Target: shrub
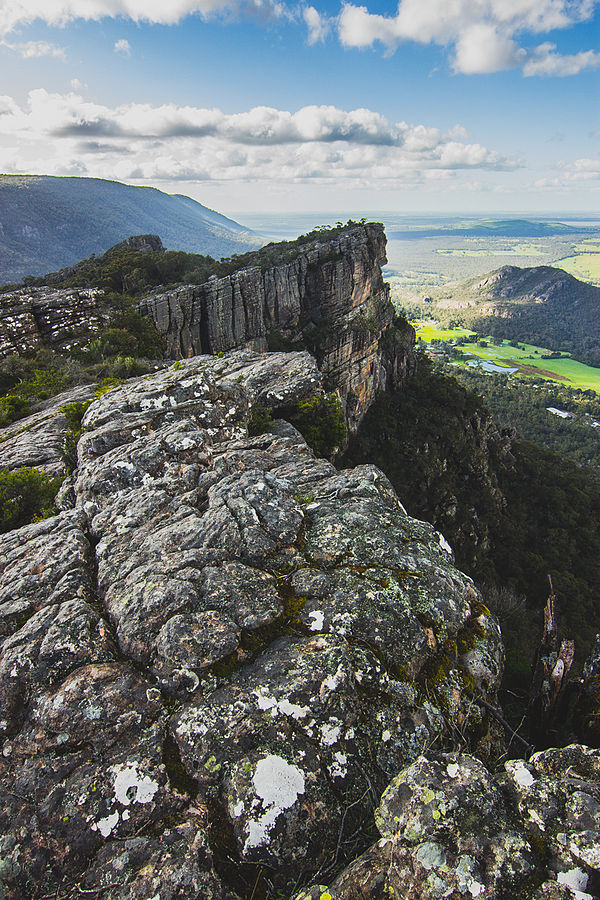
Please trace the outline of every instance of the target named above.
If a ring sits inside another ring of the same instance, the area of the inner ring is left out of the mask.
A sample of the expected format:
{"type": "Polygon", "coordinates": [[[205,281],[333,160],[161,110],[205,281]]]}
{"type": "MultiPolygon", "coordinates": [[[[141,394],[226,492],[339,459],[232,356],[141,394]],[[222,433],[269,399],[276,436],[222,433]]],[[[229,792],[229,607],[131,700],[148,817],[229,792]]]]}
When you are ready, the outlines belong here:
{"type": "Polygon", "coordinates": [[[82,432],[81,424],[83,416],[92,402],[92,400],[74,402],[61,407],[61,411],[66,417],[69,428],[69,430],[65,438],[63,449],[65,468],[68,473],[72,472],[77,466],[77,445],[82,432]]]}
{"type": "Polygon", "coordinates": [[[12,396],[0,397],[0,427],[5,427],[15,421],[27,415],[30,410],[30,405],[28,400],[22,397],[12,396]]]}
{"type": "Polygon", "coordinates": [[[248,432],[249,436],[255,436],[271,431],[273,426],[272,409],[261,403],[257,403],[251,408],[248,420],[248,432]]]}
{"type": "Polygon", "coordinates": [[[347,432],[343,410],[338,395],[333,393],[326,397],[319,396],[300,402],[296,414],[293,418],[293,422],[317,456],[329,458],[346,440],[347,432]]]}
{"type": "Polygon", "coordinates": [[[57,492],[62,482],[62,478],[53,478],[35,468],[22,467],[14,471],[5,468],[0,470],[0,533],[4,533],[38,520],[46,518],[56,513],[54,501],[57,492]]]}

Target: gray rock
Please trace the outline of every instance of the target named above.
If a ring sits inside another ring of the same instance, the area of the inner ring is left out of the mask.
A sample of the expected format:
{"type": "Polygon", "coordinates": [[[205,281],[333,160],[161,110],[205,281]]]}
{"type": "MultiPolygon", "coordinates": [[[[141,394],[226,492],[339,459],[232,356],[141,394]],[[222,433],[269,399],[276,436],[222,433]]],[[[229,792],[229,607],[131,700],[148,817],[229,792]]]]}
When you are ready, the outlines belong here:
{"type": "Polygon", "coordinates": [[[356,429],[377,392],[385,387],[399,384],[414,365],[412,353],[415,333],[410,326],[399,329],[393,326],[394,310],[389,298],[389,287],[383,280],[381,266],[386,260],[386,240],[383,226],[371,223],[347,229],[333,240],[317,240],[303,246],[290,261],[267,268],[250,267],[221,278],[214,276],[200,286],[181,286],[152,295],[141,302],[140,311],[151,318],[167,345],[167,355],[174,359],[202,353],[216,353],[242,346],[265,350],[269,340],[310,347],[327,382],[339,391],[350,430],[356,429]]]}
{"type": "Polygon", "coordinates": [[[365,854],[344,870],[330,886],[316,885],[295,895],[295,900],[371,900],[390,897],[400,900],[432,900],[444,897],[476,897],[503,900],[508,897],[591,900],[598,895],[600,880],[600,859],[598,831],[598,801],[600,797],[600,752],[578,745],[536,753],[528,763],[517,759],[506,764],[506,777],[494,778],[477,759],[457,753],[422,757],[399,773],[384,793],[375,818],[381,837],[365,854]]]}
{"type": "Polygon", "coordinates": [[[68,897],[102,888],[110,897],[151,898],[161,883],[172,898],[250,896],[262,865],[275,889],[291,894],[296,881],[336,856],[339,841],[367,825],[377,797],[394,773],[458,727],[465,742],[476,742],[487,727],[470,700],[475,685],[488,699],[494,696],[502,666],[501,637],[471,581],[456,570],[436,531],[407,515],[384,475],[371,465],[339,473],[329,461],[316,459],[296,429],[280,421],[271,432],[249,437],[247,426],[251,405],[263,401],[283,411],[322,390],[322,376],[309,353],[267,354],[238,351],[221,357],[196,357],[118,387],[93,402],[85,416],[67,512],[0,538],[0,589],[3,635],[0,651],[0,699],[5,731],[0,782],[6,800],[1,815],[0,881],[7,897],[28,896],[39,881],[68,897]]]}
{"type": "Polygon", "coordinates": [[[71,403],[88,401],[93,398],[96,390],[96,385],[82,385],[61,394],[44,403],[41,410],[19,420],[0,431],[0,468],[16,469],[20,467],[35,467],[53,477],[63,475],[65,471],[65,457],[64,453],[65,441],[70,430],[67,419],[63,412],[63,407],[71,403]]]}

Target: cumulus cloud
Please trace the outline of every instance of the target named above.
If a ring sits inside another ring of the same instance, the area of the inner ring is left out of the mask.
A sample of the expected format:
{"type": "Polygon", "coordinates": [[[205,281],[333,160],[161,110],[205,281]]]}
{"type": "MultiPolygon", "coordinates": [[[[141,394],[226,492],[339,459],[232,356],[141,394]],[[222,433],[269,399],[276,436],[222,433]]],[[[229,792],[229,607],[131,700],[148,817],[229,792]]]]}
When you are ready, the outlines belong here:
{"type": "Polygon", "coordinates": [[[526,55],[526,51],[522,50],[511,38],[497,30],[494,26],[484,23],[480,23],[467,28],[460,36],[456,44],[456,53],[454,63],[454,70],[466,74],[485,74],[516,67],[526,55]]]}
{"type": "Polygon", "coordinates": [[[331,25],[329,19],[321,14],[312,6],[305,6],[302,10],[302,16],[308,30],[308,43],[311,45],[324,41],[330,30],[331,25]]]}
{"type": "Polygon", "coordinates": [[[121,40],[116,41],[113,48],[115,53],[128,57],[131,56],[131,46],[128,40],[124,39],[119,39],[121,40]]]}
{"type": "Polygon", "coordinates": [[[20,106],[11,96],[0,96],[0,119],[3,134],[12,136],[0,154],[0,169],[7,171],[43,171],[50,174],[68,174],[79,165],[80,173],[126,180],[165,181],[209,180],[239,182],[317,182],[341,184],[412,185],[466,170],[504,171],[517,167],[520,163],[469,140],[460,124],[448,132],[424,125],[389,121],[378,112],[364,108],[347,111],[331,106],[306,106],[295,112],[260,106],[237,114],[188,106],[136,104],[109,107],[87,101],[77,93],[59,94],[40,89],[31,92],[26,103],[20,106]]]}
{"type": "Polygon", "coordinates": [[[16,27],[40,20],[52,25],[64,25],[76,19],[97,20],[104,18],[126,18],[138,22],[169,25],[176,24],[189,15],[199,15],[205,18],[224,13],[240,12],[263,19],[278,18],[284,14],[286,7],[278,0],[168,0],[86,0],[2,0],[0,7],[0,33],[7,34],[16,27]]]}
{"type": "Polygon", "coordinates": [[[600,64],[600,53],[590,50],[571,55],[561,55],[556,52],[556,44],[546,43],[537,47],[523,67],[523,74],[528,77],[535,76],[553,76],[564,77],[578,74],[583,70],[598,68],[600,64]]]}
{"type": "Polygon", "coordinates": [[[46,41],[32,41],[20,43],[11,43],[7,41],[1,41],[0,45],[18,53],[25,59],[37,58],[47,56],[62,59],[66,59],[66,54],[64,49],[46,41]]]}
{"type": "Polygon", "coordinates": [[[345,2],[337,21],[339,39],[345,47],[365,48],[379,42],[391,53],[403,42],[410,41],[426,44],[434,43],[454,49],[453,66],[456,72],[467,74],[496,72],[523,64],[529,68],[528,74],[576,74],[596,56],[592,51],[585,51],[573,57],[554,57],[537,71],[534,59],[531,63],[527,51],[517,43],[516,38],[526,32],[536,34],[569,27],[592,16],[597,0],[400,0],[396,15],[390,16],[372,13],[364,6],[345,2]],[[561,65],[558,60],[569,61],[561,65]]]}

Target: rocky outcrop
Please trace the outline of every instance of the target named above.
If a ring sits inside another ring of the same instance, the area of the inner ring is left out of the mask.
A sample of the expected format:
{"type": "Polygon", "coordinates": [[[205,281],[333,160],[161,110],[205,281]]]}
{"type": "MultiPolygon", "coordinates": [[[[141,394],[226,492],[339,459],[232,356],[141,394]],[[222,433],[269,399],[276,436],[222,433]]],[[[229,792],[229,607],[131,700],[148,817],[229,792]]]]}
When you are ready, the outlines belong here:
{"type": "Polygon", "coordinates": [[[264,354],[237,352],[182,361],[156,374],[126,383],[95,400],[85,414],[76,471],[60,494],[61,514],[2,536],[0,554],[0,786],[0,882],[7,900],[33,896],[37,888],[69,900],[95,894],[108,898],[250,898],[254,889],[287,895],[322,869],[341,867],[351,847],[363,848],[374,804],[389,780],[431,746],[452,738],[473,747],[488,730],[475,697],[493,700],[503,665],[499,631],[472,582],[454,568],[451,552],[431,526],[409,518],[382,472],[371,466],[341,471],[314,456],[296,430],[281,420],[270,433],[248,435],[249,410],[258,403],[284,410],[322,390],[323,377],[310,353],[264,354]]]}
{"type": "Polygon", "coordinates": [[[66,413],[70,404],[81,404],[92,401],[97,391],[97,385],[81,385],[40,404],[43,409],[15,422],[0,431],[0,468],[13,470],[23,467],[35,467],[52,477],[64,475],[66,466],[65,445],[71,429],[66,413]]]}
{"type": "Polygon", "coordinates": [[[368,224],[349,227],[332,237],[326,233],[311,244],[301,245],[291,260],[261,268],[257,264],[222,278],[214,276],[204,285],[183,286],[149,297],[140,304],[140,311],[151,318],[167,345],[167,355],[172,358],[185,358],[201,353],[217,353],[246,345],[259,349],[299,345],[309,348],[316,358],[328,389],[339,390],[350,430],[355,430],[377,392],[387,387],[397,386],[413,366],[414,330],[404,322],[399,328],[394,323],[394,310],[389,298],[389,286],[383,281],[381,266],[385,261],[386,240],[383,225],[368,224]]]}
{"type": "Polygon", "coordinates": [[[104,291],[98,288],[59,289],[48,287],[29,287],[0,294],[0,359],[15,354],[24,354],[33,352],[45,346],[61,352],[67,352],[74,347],[84,344],[106,327],[109,320],[106,304],[102,302],[104,291]]]}
{"type": "Polygon", "coordinates": [[[600,893],[600,753],[578,744],[534,754],[527,763],[520,759],[505,763],[505,773],[494,778],[476,758],[454,753],[423,756],[399,774],[384,793],[375,818],[381,839],[339,876],[331,886],[319,885],[296,895],[295,900],[379,900],[432,900],[444,897],[474,897],[499,900],[519,897],[534,900],[593,900],[600,893]]]}

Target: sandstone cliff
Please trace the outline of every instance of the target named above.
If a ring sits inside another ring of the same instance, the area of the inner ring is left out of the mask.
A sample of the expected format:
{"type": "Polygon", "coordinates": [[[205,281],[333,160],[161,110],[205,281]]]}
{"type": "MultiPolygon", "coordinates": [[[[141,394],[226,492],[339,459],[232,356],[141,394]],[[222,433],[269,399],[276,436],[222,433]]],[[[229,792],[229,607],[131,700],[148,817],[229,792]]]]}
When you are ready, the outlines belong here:
{"type": "Polygon", "coordinates": [[[355,430],[378,391],[398,385],[413,366],[414,330],[404,322],[399,328],[394,323],[394,310],[389,298],[389,287],[383,280],[381,266],[385,261],[386,240],[383,227],[377,223],[346,228],[334,239],[324,237],[300,248],[291,260],[264,268],[253,266],[223,278],[212,277],[205,285],[180,287],[146,298],[139,309],[153,320],[158,331],[166,340],[168,358],[183,358],[202,353],[217,353],[248,344],[257,349],[298,345],[307,347],[314,353],[328,389],[340,391],[349,429],[355,430]]]}

